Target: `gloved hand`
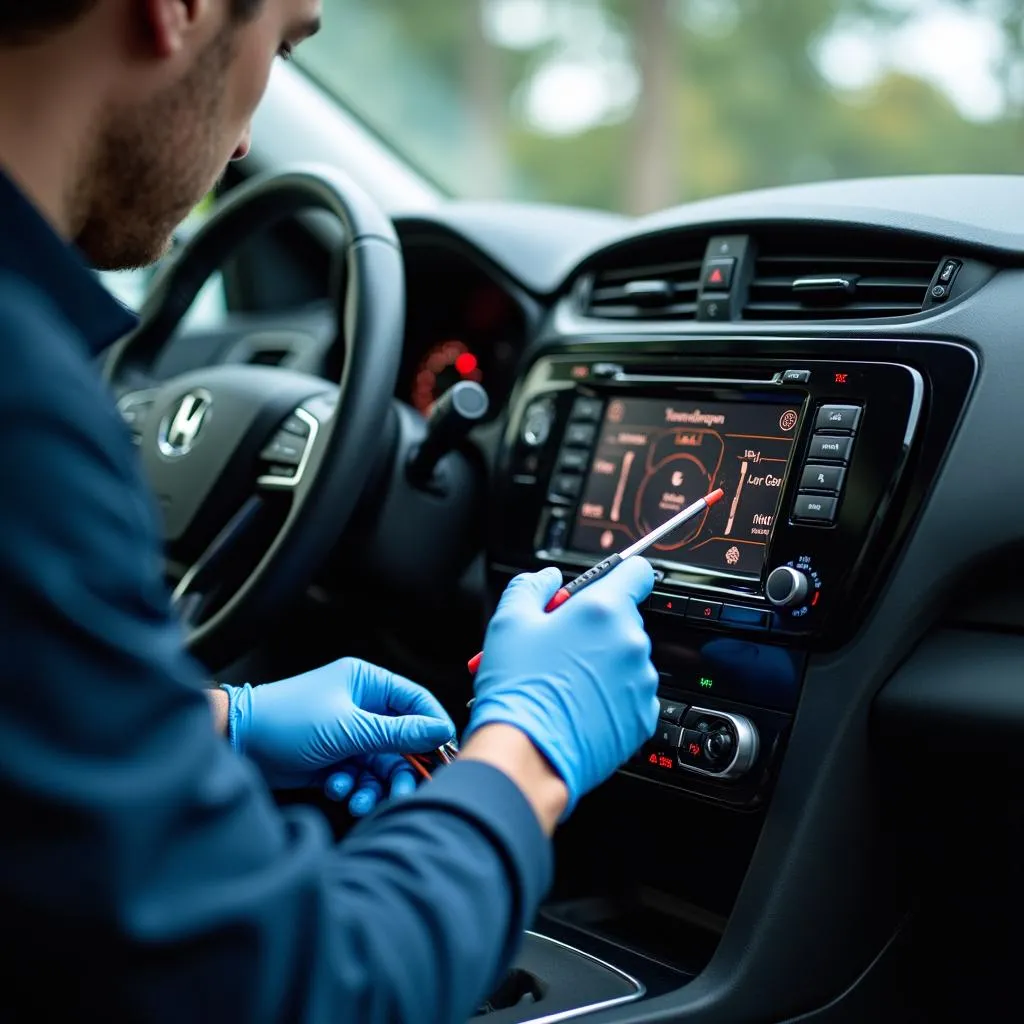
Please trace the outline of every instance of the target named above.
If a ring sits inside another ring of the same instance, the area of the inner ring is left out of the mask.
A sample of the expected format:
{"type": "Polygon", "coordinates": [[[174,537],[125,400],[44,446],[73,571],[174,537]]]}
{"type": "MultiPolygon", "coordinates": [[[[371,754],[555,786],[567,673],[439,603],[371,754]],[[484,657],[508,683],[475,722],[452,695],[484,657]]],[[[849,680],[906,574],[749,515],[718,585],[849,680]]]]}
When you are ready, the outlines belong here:
{"type": "Polygon", "coordinates": [[[464,739],[486,724],[507,722],[525,732],[565,782],[569,791],[568,817],[580,796],[605,780],[653,735],[659,715],[658,674],[650,659],[651,645],[636,605],[653,590],[654,572],[645,559],[633,556],[604,577],[577,592],[565,604],[548,614],[543,609],[562,584],[562,575],[555,567],[516,577],[505,591],[487,630],[475,683],[475,699],[464,739]]]}
{"type": "Polygon", "coordinates": [[[229,737],[236,752],[248,755],[260,768],[271,788],[299,788],[326,782],[328,795],[341,800],[355,787],[354,813],[366,813],[381,793],[377,779],[391,783],[391,795],[407,789],[412,775],[399,770],[406,763],[393,754],[430,752],[454,738],[455,726],[438,701],[425,689],[386,670],[357,659],[345,658],[292,678],[255,687],[222,685],[229,698],[229,737]]]}

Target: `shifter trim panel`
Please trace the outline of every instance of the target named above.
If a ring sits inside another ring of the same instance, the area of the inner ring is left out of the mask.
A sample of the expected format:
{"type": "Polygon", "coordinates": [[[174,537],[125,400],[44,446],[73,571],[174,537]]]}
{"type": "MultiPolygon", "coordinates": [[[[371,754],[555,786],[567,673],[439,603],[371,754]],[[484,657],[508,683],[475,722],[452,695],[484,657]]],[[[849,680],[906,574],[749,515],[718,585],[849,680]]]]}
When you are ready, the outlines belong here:
{"type": "Polygon", "coordinates": [[[634,989],[632,993],[536,1017],[525,1017],[516,1024],[550,1024],[580,1017],[584,1015],[634,1002],[646,995],[646,986],[636,978],[619,968],[583,950],[540,933],[529,930],[524,934],[571,952],[613,973],[634,989]]]}

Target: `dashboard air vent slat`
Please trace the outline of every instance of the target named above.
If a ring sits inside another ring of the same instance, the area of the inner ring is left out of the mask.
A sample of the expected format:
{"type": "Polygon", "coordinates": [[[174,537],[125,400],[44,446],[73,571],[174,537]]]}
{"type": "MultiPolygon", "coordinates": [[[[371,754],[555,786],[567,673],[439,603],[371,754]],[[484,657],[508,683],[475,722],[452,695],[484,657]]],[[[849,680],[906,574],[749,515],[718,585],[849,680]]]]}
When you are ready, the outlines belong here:
{"type": "Polygon", "coordinates": [[[577,292],[580,311],[586,316],[607,319],[693,320],[697,315],[697,302],[706,238],[658,239],[645,241],[608,255],[583,278],[577,292]]]}
{"type": "Polygon", "coordinates": [[[758,237],[758,255],[742,316],[748,320],[825,320],[897,317],[918,314],[925,306],[930,283],[943,254],[925,242],[868,232],[803,231],[758,237]]]}

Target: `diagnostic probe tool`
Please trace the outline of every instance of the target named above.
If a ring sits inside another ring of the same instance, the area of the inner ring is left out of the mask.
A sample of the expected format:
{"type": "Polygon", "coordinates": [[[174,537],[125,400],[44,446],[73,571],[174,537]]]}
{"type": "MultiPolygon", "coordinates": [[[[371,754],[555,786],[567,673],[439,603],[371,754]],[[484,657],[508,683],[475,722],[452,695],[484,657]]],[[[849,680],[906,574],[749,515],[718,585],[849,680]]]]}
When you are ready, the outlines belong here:
{"type": "MultiPolygon", "coordinates": [[[[561,606],[575,593],[611,572],[619,564],[629,558],[641,553],[681,525],[696,517],[723,498],[724,490],[718,488],[685,508],[626,548],[601,561],[559,589],[551,599],[545,609],[549,613],[561,606]]],[[[478,669],[484,653],[480,652],[468,662],[469,672],[475,673],[478,669]]]]}

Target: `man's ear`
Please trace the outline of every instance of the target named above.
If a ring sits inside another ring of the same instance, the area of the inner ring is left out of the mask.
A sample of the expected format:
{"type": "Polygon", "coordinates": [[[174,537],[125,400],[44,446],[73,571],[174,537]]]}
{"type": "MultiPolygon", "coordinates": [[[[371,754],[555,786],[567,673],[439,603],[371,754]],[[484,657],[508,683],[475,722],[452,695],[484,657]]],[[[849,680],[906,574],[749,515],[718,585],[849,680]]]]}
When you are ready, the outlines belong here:
{"type": "Polygon", "coordinates": [[[143,9],[146,33],[158,57],[172,57],[185,47],[207,19],[215,16],[213,0],[139,0],[143,9]]]}

